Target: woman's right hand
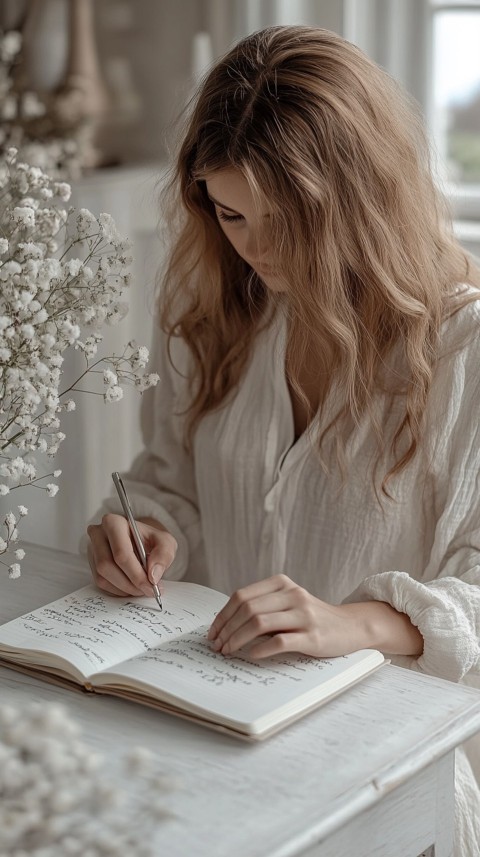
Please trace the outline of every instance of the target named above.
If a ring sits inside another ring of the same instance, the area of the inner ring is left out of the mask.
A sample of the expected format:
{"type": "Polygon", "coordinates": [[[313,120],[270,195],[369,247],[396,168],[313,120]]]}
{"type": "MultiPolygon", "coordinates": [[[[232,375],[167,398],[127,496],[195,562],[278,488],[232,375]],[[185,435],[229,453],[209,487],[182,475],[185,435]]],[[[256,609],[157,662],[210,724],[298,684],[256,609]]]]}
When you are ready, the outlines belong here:
{"type": "Polygon", "coordinates": [[[122,515],[110,513],[104,515],[100,525],[89,525],[87,531],[90,541],[88,548],[88,557],[95,584],[106,593],[119,596],[154,596],[152,581],[158,583],[165,571],[172,564],[177,548],[177,541],[158,521],[150,518],[137,521],[137,526],[147,554],[147,575],[137,557],[132,539],[128,522],[122,515]]]}

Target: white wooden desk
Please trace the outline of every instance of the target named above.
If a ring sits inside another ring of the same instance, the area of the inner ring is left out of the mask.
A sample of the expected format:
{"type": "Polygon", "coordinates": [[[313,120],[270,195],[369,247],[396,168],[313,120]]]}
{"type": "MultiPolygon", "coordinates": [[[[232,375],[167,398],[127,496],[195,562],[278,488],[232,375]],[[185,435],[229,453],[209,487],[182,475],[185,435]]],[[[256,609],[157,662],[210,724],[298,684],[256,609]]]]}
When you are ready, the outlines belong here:
{"type": "MultiPolygon", "coordinates": [[[[166,775],[172,777],[173,789],[165,795],[165,808],[173,814],[158,829],[158,857],[340,857],[416,857],[423,852],[436,857],[451,857],[453,850],[453,794],[454,748],[480,729],[480,692],[390,666],[385,667],[265,743],[251,745],[133,703],[89,694],[74,693],[7,669],[0,669],[0,699],[21,706],[28,700],[60,701],[82,727],[85,742],[105,755],[113,777],[121,750],[142,745],[154,750],[166,775]]],[[[85,559],[27,544],[21,579],[12,581],[0,574],[0,623],[9,620],[84,585],[90,577],[85,559]]]]}

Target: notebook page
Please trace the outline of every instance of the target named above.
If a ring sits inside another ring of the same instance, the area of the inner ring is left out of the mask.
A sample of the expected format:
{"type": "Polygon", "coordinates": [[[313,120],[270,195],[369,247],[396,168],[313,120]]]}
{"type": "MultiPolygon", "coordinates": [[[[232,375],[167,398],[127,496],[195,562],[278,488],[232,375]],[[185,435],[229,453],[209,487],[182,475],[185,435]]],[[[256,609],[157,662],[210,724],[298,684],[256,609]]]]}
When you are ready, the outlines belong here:
{"type": "MultiPolygon", "coordinates": [[[[209,625],[205,625],[159,645],[117,668],[99,674],[94,683],[99,686],[118,685],[129,686],[155,694],[155,689],[160,690],[157,697],[173,704],[178,700],[186,701],[195,707],[235,722],[252,723],[331,680],[339,680],[341,686],[341,675],[349,668],[361,665],[371,659],[372,650],[365,650],[341,657],[329,659],[318,659],[302,655],[278,656],[254,662],[245,651],[234,657],[226,657],[213,651],[206,637],[209,625]]],[[[318,699],[323,694],[319,690],[318,699]]]]}
{"type": "Polygon", "coordinates": [[[91,584],[0,627],[0,654],[13,650],[31,650],[34,654],[17,659],[28,663],[51,666],[55,665],[55,656],[71,664],[83,678],[90,678],[92,674],[147,651],[151,647],[193,629],[199,624],[209,623],[227,600],[226,596],[195,584],[165,581],[162,585],[164,608],[161,612],[154,598],[119,598],[103,594],[91,584]]]}

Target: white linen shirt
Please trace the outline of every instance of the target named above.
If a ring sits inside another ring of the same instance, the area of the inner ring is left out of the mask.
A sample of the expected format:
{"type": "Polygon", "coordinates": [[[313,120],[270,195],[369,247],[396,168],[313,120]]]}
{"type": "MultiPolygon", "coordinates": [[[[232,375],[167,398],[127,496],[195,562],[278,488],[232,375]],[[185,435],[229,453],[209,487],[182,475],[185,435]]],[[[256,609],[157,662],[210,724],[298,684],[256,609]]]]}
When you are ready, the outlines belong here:
{"type": "MultiPolygon", "coordinates": [[[[136,517],[152,516],[162,522],[178,541],[178,553],[166,577],[190,579],[227,593],[273,574],[284,573],[326,602],[380,600],[407,614],[425,638],[424,653],[418,658],[395,657],[395,663],[452,680],[479,684],[480,580],[480,305],[478,301],[462,309],[443,326],[441,357],[428,400],[426,440],[409,466],[390,484],[396,500],[377,503],[370,474],[376,453],[376,441],[367,420],[352,435],[346,447],[348,474],[344,489],[335,466],[334,436],[324,448],[331,473],[325,474],[311,446],[307,431],[294,443],[293,411],[285,376],[286,320],[279,310],[272,325],[260,334],[241,382],[224,406],[202,418],[195,435],[191,456],[182,447],[184,419],[179,413],[189,403],[185,376],[192,361],[186,344],[178,338],[171,341],[176,372],[165,357],[165,337],[158,331],[150,369],[159,373],[161,382],[143,395],[141,417],[145,448],[124,477],[136,517]]],[[[457,817],[456,854],[466,857],[480,854],[480,794],[464,754],[457,765],[457,817]]],[[[313,430],[324,428],[336,412],[334,389],[313,424],[313,430]]],[[[117,497],[110,497],[92,520],[98,523],[106,511],[122,512],[117,497]]],[[[400,400],[388,419],[396,426],[402,404],[400,400]]],[[[475,746],[469,756],[475,765],[475,746]]],[[[379,413],[386,404],[378,400],[379,413]]]]}

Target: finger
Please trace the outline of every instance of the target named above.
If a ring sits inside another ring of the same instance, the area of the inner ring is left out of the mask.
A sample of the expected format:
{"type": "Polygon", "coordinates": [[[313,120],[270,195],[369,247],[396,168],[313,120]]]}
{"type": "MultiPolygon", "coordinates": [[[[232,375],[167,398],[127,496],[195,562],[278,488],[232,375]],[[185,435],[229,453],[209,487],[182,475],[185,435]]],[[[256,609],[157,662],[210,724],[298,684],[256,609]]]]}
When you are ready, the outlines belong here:
{"type": "MultiPolygon", "coordinates": [[[[91,564],[94,579],[99,588],[105,588],[102,581],[107,581],[110,585],[115,587],[123,596],[127,594],[136,596],[148,594],[145,591],[135,586],[117,565],[113,556],[109,541],[101,525],[90,525],[87,531],[91,541],[91,548],[93,556],[93,565],[91,564]]],[[[152,589],[144,575],[143,580],[144,586],[152,589]]]]}
{"type": "Polygon", "coordinates": [[[218,614],[215,619],[208,633],[207,639],[213,640],[220,632],[223,627],[232,617],[243,604],[254,598],[281,590],[290,588],[295,584],[285,575],[276,575],[257,582],[241,589],[237,590],[218,614]]]}
{"type": "MultiPolygon", "coordinates": [[[[296,653],[311,654],[308,645],[305,634],[301,632],[287,632],[275,634],[268,639],[260,642],[251,647],[248,654],[250,659],[259,660],[277,655],[288,653],[296,653]]],[[[310,655],[313,657],[321,657],[318,655],[310,655]]]]}
{"type": "Polygon", "coordinates": [[[295,630],[299,629],[299,619],[297,611],[292,609],[274,613],[258,614],[233,634],[220,650],[222,654],[230,654],[237,651],[251,642],[260,636],[295,630]]]}
{"type": "Polygon", "coordinates": [[[243,626],[262,614],[277,613],[291,608],[291,594],[285,590],[280,590],[272,593],[264,594],[243,603],[228,621],[226,622],[218,633],[214,641],[214,648],[218,650],[243,626]]]}
{"type": "MultiPolygon", "coordinates": [[[[115,566],[124,576],[129,581],[130,587],[127,591],[137,595],[139,589],[142,594],[153,595],[153,591],[143,567],[136,554],[128,522],[122,515],[108,514],[102,518],[102,528],[107,538],[115,566]]],[[[122,578],[117,571],[110,575],[103,575],[115,585],[120,586],[119,582],[122,578]]]]}
{"type": "Polygon", "coordinates": [[[146,547],[147,555],[147,576],[150,581],[157,583],[163,576],[174,560],[178,546],[176,539],[169,532],[138,522],[138,528],[146,547]]]}
{"type": "MultiPolygon", "coordinates": [[[[122,591],[116,587],[107,580],[97,574],[96,579],[96,585],[103,591],[109,594],[114,596],[125,597],[126,595],[125,591],[122,591]]],[[[143,596],[143,593],[139,593],[139,594],[143,596]]]]}

